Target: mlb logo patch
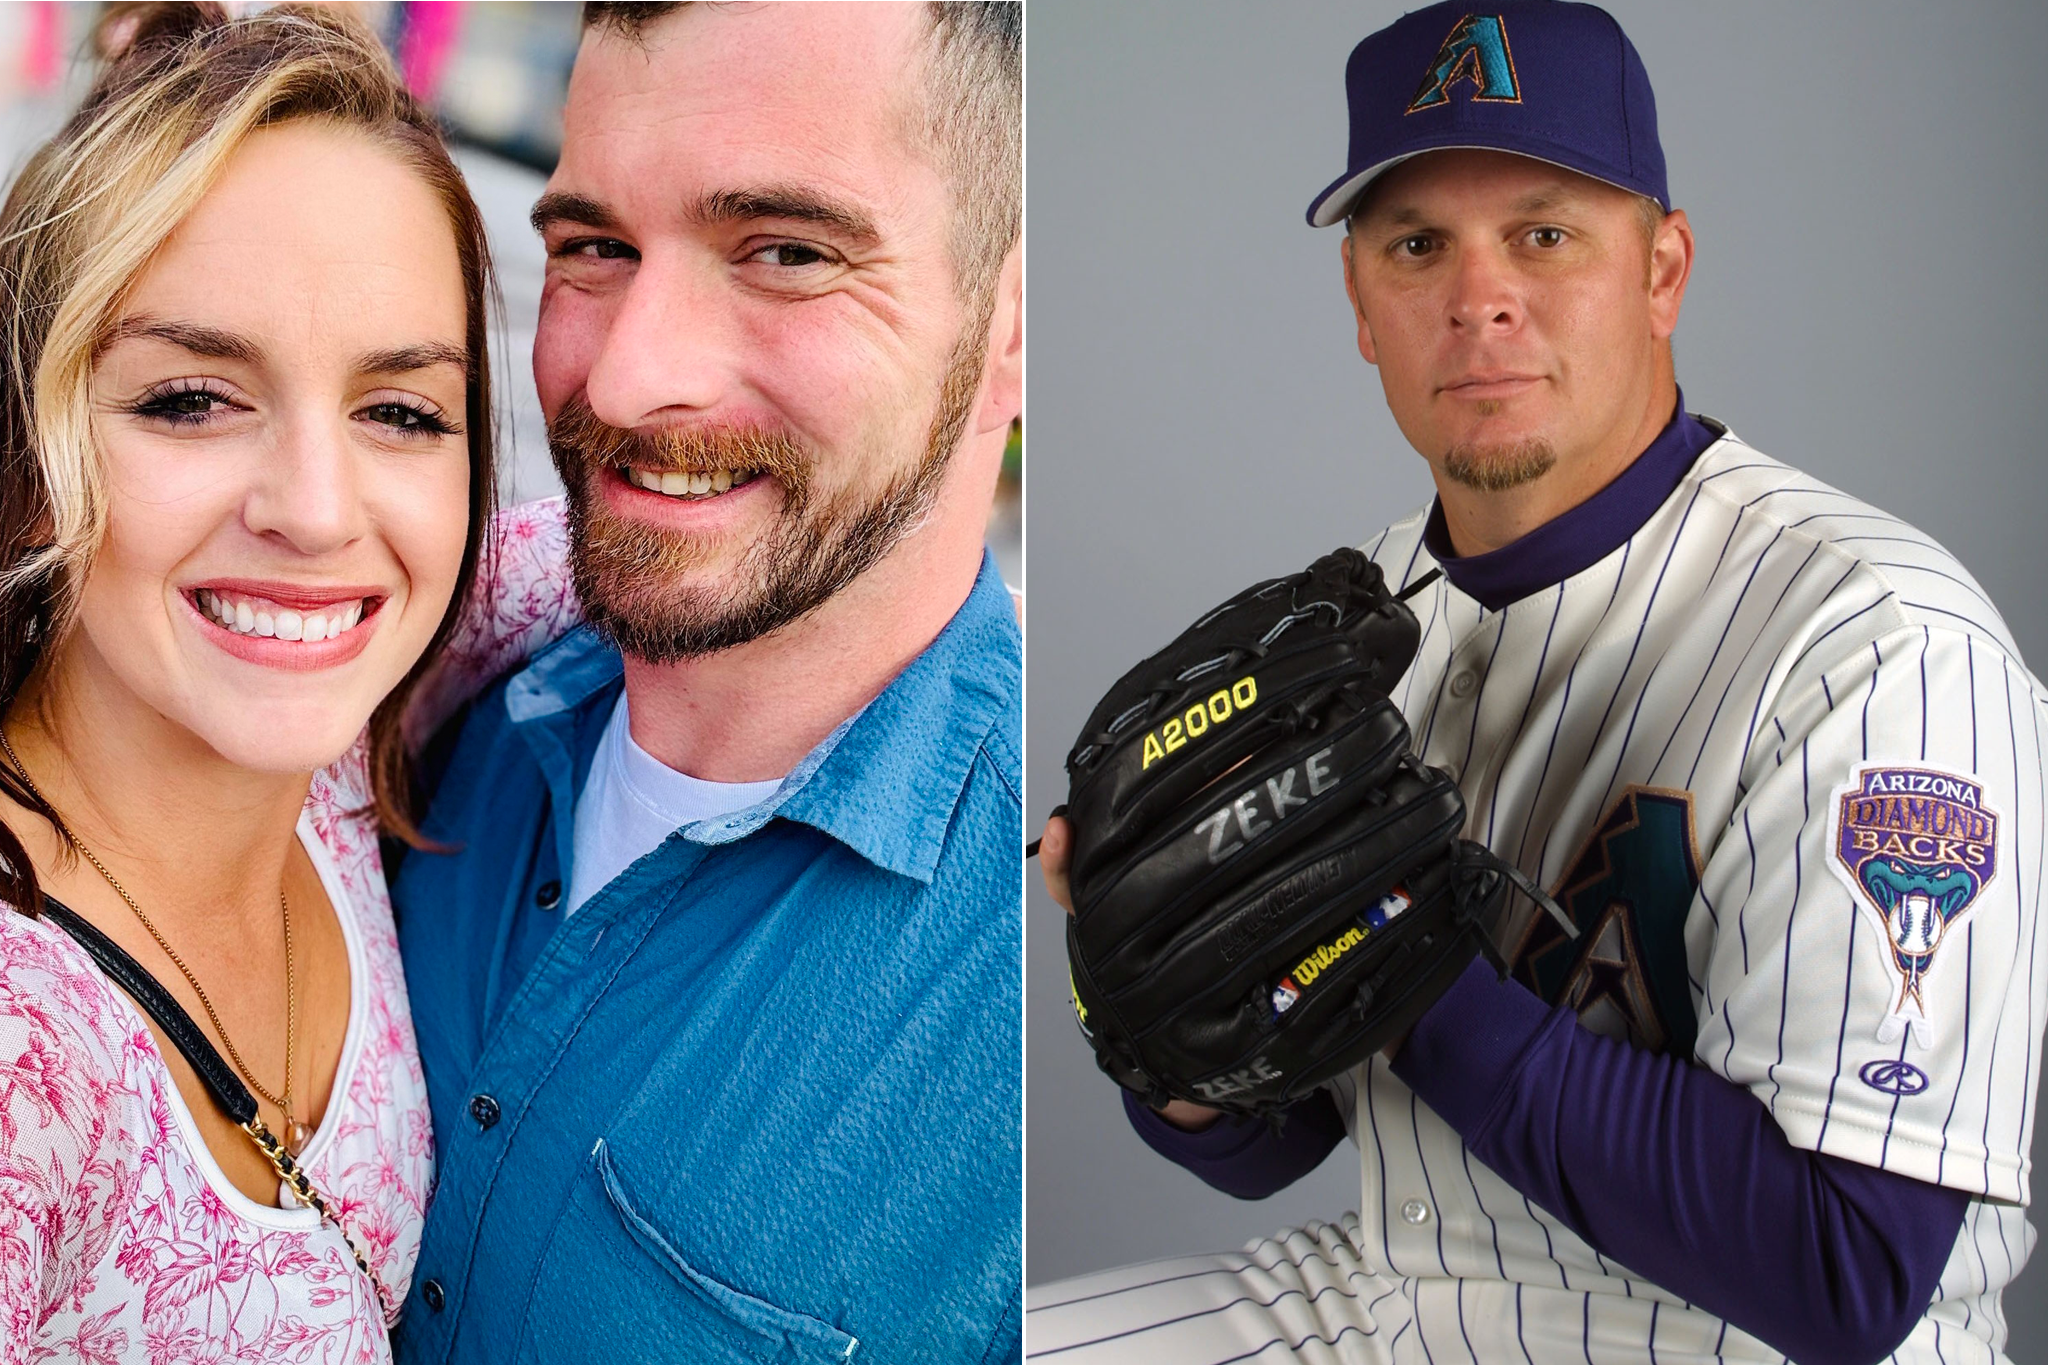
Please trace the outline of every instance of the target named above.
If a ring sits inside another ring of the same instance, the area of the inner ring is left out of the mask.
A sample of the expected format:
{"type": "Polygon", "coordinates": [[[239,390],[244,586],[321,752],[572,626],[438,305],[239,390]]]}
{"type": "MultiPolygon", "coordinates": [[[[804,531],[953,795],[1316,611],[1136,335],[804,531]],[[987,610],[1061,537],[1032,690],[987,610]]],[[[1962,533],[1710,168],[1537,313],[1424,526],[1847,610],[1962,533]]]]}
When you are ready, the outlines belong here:
{"type": "Polygon", "coordinates": [[[1289,1010],[1300,997],[1300,990],[1289,977],[1273,989],[1271,996],[1272,1009],[1276,1018],[1289,1010]]]}
{"type": "Polygon", "coordinates": [[[1412,898],[1405,888],[1397,886],[1364,913],[1363,919],[1369,929],[1378,930],[1407,910],[1412,904],[1412,898]]]}

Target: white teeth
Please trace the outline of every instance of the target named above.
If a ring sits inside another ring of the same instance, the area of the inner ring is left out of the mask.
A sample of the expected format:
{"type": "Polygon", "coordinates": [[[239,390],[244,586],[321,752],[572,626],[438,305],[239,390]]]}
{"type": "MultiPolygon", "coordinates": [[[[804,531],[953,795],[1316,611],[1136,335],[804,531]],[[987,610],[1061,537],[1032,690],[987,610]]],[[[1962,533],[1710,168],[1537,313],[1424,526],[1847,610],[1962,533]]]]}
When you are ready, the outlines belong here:
{"type": "Polygon", "coordinates": [[[672,496],[694,491],[691,485],[692,481],[689,474],[671,471],[662,473],[660,479],[661,493],[672,496]]]}
{"type": "Polygon", "coordinates": [[[313,643],[335,638],[361,623],[366,605],[363,599],[333,605],[319,612],[303,613],[258,597],[235,600],[215,591],[203,589],[195,593],[194,600],[200,611],[225,629],[237,634],[313,643]]]}

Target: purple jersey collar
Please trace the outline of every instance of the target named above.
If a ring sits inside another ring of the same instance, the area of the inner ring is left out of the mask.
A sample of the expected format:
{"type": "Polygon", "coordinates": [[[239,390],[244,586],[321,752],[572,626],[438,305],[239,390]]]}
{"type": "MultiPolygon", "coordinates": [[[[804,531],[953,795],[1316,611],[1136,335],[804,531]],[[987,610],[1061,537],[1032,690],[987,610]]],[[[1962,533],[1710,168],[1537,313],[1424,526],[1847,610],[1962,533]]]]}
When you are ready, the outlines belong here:
{"type": "Polygon", "coordinates": [[[1687,413],[1680,393],[1672,420],[1628,467],[1595,495],[1513,542],[1494,551],[1462,558],[1454,556],[1440,499],[1433,503],[1423,533],[1424,544],[1454,586],[1491,612],[1499,610],[1584,571],[1629,540],[1674,491],[1698,458],[1726,429],[1687,413]]]}

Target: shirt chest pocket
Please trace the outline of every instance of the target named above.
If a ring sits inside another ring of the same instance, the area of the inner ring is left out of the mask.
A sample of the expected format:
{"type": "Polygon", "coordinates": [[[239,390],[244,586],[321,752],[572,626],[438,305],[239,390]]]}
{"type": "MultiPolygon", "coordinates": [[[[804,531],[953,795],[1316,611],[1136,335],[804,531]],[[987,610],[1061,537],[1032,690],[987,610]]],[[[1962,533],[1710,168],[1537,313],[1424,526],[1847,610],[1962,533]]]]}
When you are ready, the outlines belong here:
{"type": "Polygon", "coordinates": [[[633,1196],[629,1175],[620,1169],[608,1144],[600,1139],[576,1185],[543,1256],[518,1357],[521,1361],[550,1362],[593,1358],[787,1365],[841,1365],[854,1357],[856,1338],[821,1320],[780,1307],[728,1285],[692,1265],[669,1235],[647,1219],[633,1196]]]}

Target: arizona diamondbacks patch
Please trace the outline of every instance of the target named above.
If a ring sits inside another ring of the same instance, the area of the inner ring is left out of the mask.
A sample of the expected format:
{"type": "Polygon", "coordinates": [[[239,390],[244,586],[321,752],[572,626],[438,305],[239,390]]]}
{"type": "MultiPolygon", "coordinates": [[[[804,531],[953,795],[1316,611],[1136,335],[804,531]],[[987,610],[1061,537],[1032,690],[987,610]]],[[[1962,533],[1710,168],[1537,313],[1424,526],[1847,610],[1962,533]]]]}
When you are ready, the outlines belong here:
{"type": "Polygon", "coordinates": [[[1895,1004],[1878,1026],[1878,1040],[1889,1044],[1909,1030],[1917,1047],[1931,1047],[1934,1034],[1923,1003],[1926,979],[1938,953],[1996,873],[1998,815],[1984,803],[1979,783],[1938,770],[1872,766],[1857,769],[1851,783],[1836,790],[1830,821],[1831,869],[1847,884],[1856,903],[1875,918],[1899,984],[1895,1004]]]}

